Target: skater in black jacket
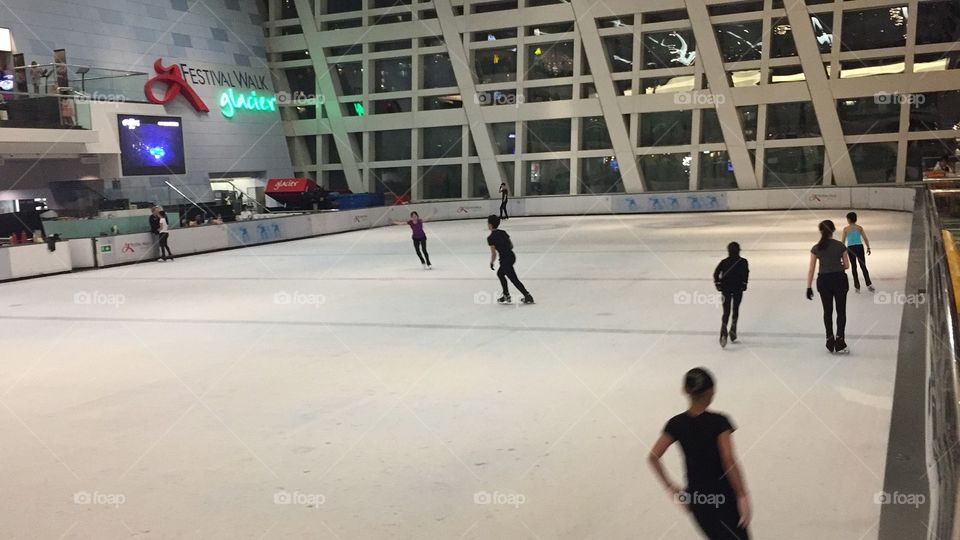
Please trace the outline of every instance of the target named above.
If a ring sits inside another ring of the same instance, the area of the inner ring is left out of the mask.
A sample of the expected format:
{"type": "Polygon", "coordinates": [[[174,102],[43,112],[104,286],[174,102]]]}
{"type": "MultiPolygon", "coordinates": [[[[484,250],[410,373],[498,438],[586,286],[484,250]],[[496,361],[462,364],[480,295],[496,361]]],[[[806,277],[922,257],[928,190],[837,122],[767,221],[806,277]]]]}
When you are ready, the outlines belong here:
{"type": "Polygon", "coordinates": [[[728,257],[722,260],[717,266],[714,272],[713,277],[716,288],[722,293],[723,303],[722,323],[720,338],[720,347],[726,347],[728,336],[727,325],[730,321],[729,339],[733,342],[737,342],[737,325],[739,314],[739,309],[743,294],[747,287],[749,272],[748,260],[740,256],[740,245],[736,242],[732,242],[727,246],[728,252],[728,257]]]}
{"type": "Polygon", "coordinates": [[[513,250],[513,244],[508,234],[499,228],[501,221],[500,217],[496,215],[489,215],[487,220],[488,228],[491,232],[487,239],[491,254],[490,263],[490,269],[494,271],[494,265],[499,254],[500,265],[497,273],[503,292],[502,296],[496,301],[500,304],[511,304],[511,299],[508,283],[508,278],[523,296],[521,300],[522,304],[534,304],[534,299],[519,279],[514,268],[516,261],[516,256],[513,250]]]}

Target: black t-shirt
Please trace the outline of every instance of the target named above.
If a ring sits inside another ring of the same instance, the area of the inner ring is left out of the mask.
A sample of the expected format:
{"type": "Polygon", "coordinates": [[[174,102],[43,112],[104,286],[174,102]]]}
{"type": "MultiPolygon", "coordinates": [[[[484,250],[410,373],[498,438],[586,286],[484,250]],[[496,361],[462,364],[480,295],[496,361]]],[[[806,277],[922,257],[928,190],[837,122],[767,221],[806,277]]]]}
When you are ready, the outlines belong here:
{"type": "Polygon", "coordinates": [[[501,260],[510,258],[515,256],[513,252],[513,245],[509,236],[505,231],[498,229],[494,229],[488,237],[487,241],[489,246],[493,246],[499,254],[501,260]]]}
{"type": "Polygon", "coordinates": [[[743,291],[747,285],[749,274],[749,268],[747,259],[740,257],[729,257],[722,260],[715,269],[714,276],[714,282],[720,284],[722,291],[738,292],[743,291]]]}
{"type": "Polygon", "coordinates": [[[725,473],[719,451],[718,437],[722,432],[731,431],[736,430],[725,415],[709,412],[704,412],[694,417],[684,412],[670,419],[663,430],[679,442],[684,453],[687,475],[687,490],[692,491],[699,491],[707,493],[733,493],[725,473]]]}

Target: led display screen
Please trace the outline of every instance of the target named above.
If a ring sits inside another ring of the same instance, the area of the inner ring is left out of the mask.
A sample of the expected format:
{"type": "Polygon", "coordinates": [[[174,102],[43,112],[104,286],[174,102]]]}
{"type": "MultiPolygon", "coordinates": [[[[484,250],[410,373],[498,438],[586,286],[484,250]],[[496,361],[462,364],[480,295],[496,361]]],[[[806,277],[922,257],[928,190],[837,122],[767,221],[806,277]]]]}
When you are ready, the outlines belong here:
{"type": "Polygon", "coordinates": [[[184,146],[181,119],[177,117],[167,117],[132,115],[118,115],[118,122],[122,175],[131,176],[185,174],[184,146]]]}

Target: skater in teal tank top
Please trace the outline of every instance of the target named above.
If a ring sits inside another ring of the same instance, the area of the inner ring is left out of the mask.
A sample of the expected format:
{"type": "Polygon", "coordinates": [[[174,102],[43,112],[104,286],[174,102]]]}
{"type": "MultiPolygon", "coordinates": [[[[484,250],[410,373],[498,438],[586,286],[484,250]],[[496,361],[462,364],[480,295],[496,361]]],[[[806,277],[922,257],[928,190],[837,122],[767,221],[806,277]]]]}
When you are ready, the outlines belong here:
{"type": "Polygon", "coordinates": [[[858,264],[862,270],[864,281],[869,291],[875,292],[866,264],[866,256],[871,254],[869,240],[863,228],[857,224],[858,215],[854,212],[847,213],[848,224],[843,231],[843,241],[846,245],[850,256],[855,292],[860,293],[860,282],[858,272],[858,264]],[[866,246],[866,252],[863,251],[866,246]]]}

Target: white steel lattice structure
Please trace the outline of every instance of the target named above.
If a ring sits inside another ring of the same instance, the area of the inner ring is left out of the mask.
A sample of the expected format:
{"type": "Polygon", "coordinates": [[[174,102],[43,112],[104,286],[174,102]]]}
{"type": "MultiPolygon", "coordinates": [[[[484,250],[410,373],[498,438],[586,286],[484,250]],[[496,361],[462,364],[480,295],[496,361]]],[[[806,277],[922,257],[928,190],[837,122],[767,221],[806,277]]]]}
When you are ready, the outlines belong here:
{"type": "Polygon", "coordinates": [[[960,125],[960,7],[957,0],[810,0],[704,1],[650,0],[508,0],[493,2],[386,0],[268,0],[266,28],[272,68],[279,84],[300,97],[281,108],[296,170],[334,188],[409,193],[414,200],[481,197],[496,192],[502,180],[520,195],[692,190],[919,181],[945,154],[956,155],[960,125]]]}

